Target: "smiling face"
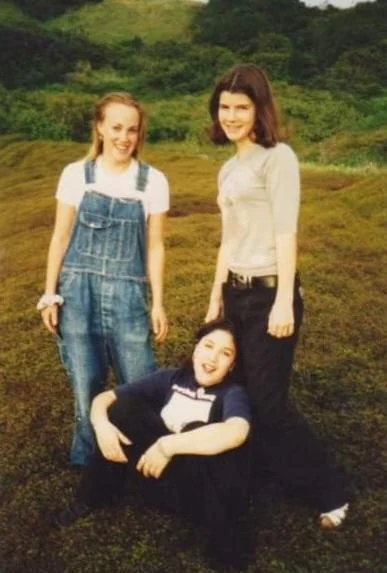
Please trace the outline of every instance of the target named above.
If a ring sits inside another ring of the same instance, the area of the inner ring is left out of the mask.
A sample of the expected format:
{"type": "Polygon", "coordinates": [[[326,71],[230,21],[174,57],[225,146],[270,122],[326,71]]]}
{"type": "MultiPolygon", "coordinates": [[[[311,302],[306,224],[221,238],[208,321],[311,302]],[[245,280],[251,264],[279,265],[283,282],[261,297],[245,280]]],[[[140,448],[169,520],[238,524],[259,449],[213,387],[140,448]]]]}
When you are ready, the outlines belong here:
{"type": "Polygon", "coordinates": [[[220,125],[229,141],[235,144],[239,150],[249,146],[253,143],[255,139],[254,132],[256,115],[256,111],[254,103],[248,96],[243,93],[236,92],[222,91],[219,99],[218,114],[218,118],[220,125]]]}
{"type": "Polygon", "coordinates": [[[209,387],[220,383],[232,368],[234,364],[236,356],[236,350],[234,340],[232,334],[227,331],[218,329],[212,331],[200,339],[195,348],[193,355],[193,366],[195,378],[200,386],[209,387]]]}
{"type": "Polygon", "coordinates": [[[107,164],[112,167],[124,167],[129,164],[131,158],[136,149],[139,140],[140,118],[139,112],[136,108],[120,103],[109,103],[104,110],[104,117],[97,125],[98,134],[102,138],[103,142],[102,156],[107,164]]]}

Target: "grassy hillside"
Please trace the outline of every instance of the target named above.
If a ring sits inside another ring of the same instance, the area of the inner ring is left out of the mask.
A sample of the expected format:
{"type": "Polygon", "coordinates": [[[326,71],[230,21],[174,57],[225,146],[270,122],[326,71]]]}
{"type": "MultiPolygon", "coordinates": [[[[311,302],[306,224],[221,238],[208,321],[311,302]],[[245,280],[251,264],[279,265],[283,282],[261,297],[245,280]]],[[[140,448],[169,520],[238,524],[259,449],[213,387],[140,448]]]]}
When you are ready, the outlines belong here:
{"type": "Polygon", "coordinates": [[[313,159],[325,164],[333,163],[351,165],[357,165],[371,163],[375,162],[381,164],[386,163],[387,159],[387,126],[386,124],[381,127],[361,131],[363,132],[342,132],[337,134],[314,146],[309,151],[304,146],[306,158],[313,159]]]}
{"type": "MultiPolygon", "coordinates": [[[[277,485],[265,486],[250,511],[257,546],[248,573],[383,573],[382,505],[384,482],[381,449],[386,427],[381,411],[384,390],[382,328],[384,306],[381,270],[386,266],[382,229],[386,171],[304,167],[302,173],[304,191],[300,238],[300,267],[304,281],[307,311],[298,354],[292,395],[351,477],[352,502],[348,519],[341,531],[326,534],[318,529],[314,512],[295,499],[289,499],[277,485]]],[[[57,357],[54,341],[43,329],[34,307],[43,287],[45,258],[53,221],[53,192],[62,165],[83,155],[85,146],[70,143],[24,142],[15,137],[0,138],[0,249],[1,267],[0,296],[2,303],[0,412],[2,476],[0,519],[0,570],[5,573],[43,573],[54,572],[81,573],[210,573],[193,542],[201,543],[198,532],[140,504],[102,510],[64,532],[55,530],[51,522],[53,514],[67,499],[78,478],[66,465],[72,424],[72,396],[57,357]]],[[[220,223],[215,204],[215,177],[223,151],[205,153],[185,144],[149,146],[145,158],[168,174],[172,187],[172,208],[167,233],[166,304],[171,324],[170,336],[158,352],[161,364],[176,364],[190,347],[190,335],[203,318],[213,275],[220,223]]]]}
{"type": "Polygon", "coordinates": [[[189,40],[190,36],[188,29],[192,14],[196,7],[189,3],[181,0],[105,0],[100,4],[86,6],[78,10],[71,11],[57,19],[52,20],[47,26],[51,29],[60,29],[66,31],[77,31],[81,32],[94,42],[106,44],[111,44],[130,39],[137,36],[149,43],[161,40],[189,40]]]}

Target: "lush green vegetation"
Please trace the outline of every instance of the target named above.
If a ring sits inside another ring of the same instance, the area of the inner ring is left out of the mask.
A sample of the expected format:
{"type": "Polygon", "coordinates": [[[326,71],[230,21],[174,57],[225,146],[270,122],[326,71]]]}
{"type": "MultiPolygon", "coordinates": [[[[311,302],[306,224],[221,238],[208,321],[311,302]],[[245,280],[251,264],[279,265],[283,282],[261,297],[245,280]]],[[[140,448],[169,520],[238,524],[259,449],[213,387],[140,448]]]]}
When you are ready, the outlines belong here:
{"type": "Polygon", "coordinates": [[[50,0],[14,0],[14,3],[22,9],[26,13],[31,16],[40,20],[47,20],[57,16],[71,9],[78,8],[87,3],[99,3],[104,0],[57,0],[53,2],[50,0]]]}
{"type": "MultiPolygon", "coordinates": [[[[275,91],[282,110],[284,129],[292,144],[303,160],[328,164],[334,163],[352,165],[368,163],[383,164],[387,155],[386,140],[387,126],[384,98],[375,98],[366,102],[359,102],[348,96],[337,99],[329,91],[313,90],[276,82],[275,91]]],[[[69,81],[68,89],[25,91],[0,89],[2,108],[0,112],[0,133],[18,133],[29,139],[43,138],[88,141],[92,104],[97,95],[74,89],[76,83],[87,82],[87,70],[79,70],[69,81]]],[[[149,141],[153,142],[169,140],[190,142],[203,146],[204,153],[207,141],[205,128],[208,123],[207,103],[209,94],[183,95],[145,101],[149,127],[149,141]]],[[[118,76],[108,78],[101,75],[99,88],[105,91],[112,89],[125,89],[125,85],[118,76]]]]}
{"type": "MultiPolygon", "coordinates": [[[[251,556],[249,573],[383,573],[383,510],[384,474],[381,451],[386,429],[382,412],[384,389],[383,358],[383,285],[380,269],[385,267],[382,206],[385,193],[386,170],[329,168],[305,166],[302,171],[304,195],[301,223],[300,266],[304,281],[307,310],[300,343],[292,395],[351,477],[352,505],[343,530],[327,534],[319,530],[315,513],[297,500],[288,498],[276,484],[262,484],[250,515],[256,542],[255,554],[251,556]]],[[[53,221],[53,192],[62,165],[84,154],[85,145],[53,141],[26,142],[15,136],[0,137],[1,271],[2,328],[0,406],[2,478],[0,520],[0,560],[3,573],[63,571],[70,573],[122,572],[161,573],[211,573],[200,556],[200,534],[192,528],[142,506],[136,498],[132,505],[102,510],[66,531],[59,531],[51,524],[54,513],[65,503],[78,478],[66,465],[72,422],[72,395],[57,357],[54,340],[44,331],[34,307],[43,285],[46,252],[53,221]]],[[[166,304],[172,328],[166,343],[157,350],[161,364],[175,364],[189,351],[191,334],[203,318],[215,264],[220,224],[215,201],[215,176],[226,149],[204,150],[193,143],[148,145],[145,158],[167,173],[173,189],[171,216],[167,232],[166,304]]]]}
{"type": "Polygon", "coordinates": [[[274,80],[275,91],[282,108],[285,129],[300,156],[308,161],[354,165],[365,163],[382,164],[386,159],[387,97],[386,93],[385,40],[386,4],[384,0],[358,6],[344,12],[331,8],[324,11],[307,8],[297,0],[250,0],[241,4],[216,0],[200,7],[177,0],[106,0],[102,1],[63,0],[55,5],[56,12],[42,10],[48,0],[35,0],[27,5],[25,0],[4,3],[0,9],[0,32],[4,41],[0,57],[0,90],[3,105],[0,114],[0,133],[20,133],[29,139],[44,138],[84,141],[88,139],[91,104],[98,95],[113,90],[129,90],[145,101],[150,120],[149,141],[205,141],[206,107],[209,90],[214,78],[235,62],[254,61],[264,66],[274,80]]]}
{"type": "Polygon", "coordinates": [[[309,8],[297,0],[247,0],[240,3],[222,0],[211,0],[197,13],[193,24],[197,41],[227,47],[242,55],[257,61],[275,77],[287,78],[298,83],[347,90],[349,80],[352,92],[374,94],[386,84],[387,72],[383,63],[387,47],[386,40],[387,31],[386,0],[378,0],[374,3],[362,3],[349,10],[340,10],[332,7],[323,11],[316,8],[309,8]]]}

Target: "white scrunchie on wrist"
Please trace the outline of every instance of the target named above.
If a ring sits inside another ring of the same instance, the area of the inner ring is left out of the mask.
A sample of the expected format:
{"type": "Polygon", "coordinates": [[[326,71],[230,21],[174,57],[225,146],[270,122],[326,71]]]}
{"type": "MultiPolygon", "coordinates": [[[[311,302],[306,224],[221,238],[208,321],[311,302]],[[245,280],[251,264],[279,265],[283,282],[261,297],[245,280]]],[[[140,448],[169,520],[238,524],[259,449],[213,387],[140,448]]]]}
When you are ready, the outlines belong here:
{"type": "Polygon", "coordinates": [[[63,297],[57,294],[44,294],[39,300],[36,307],[37,310],[40,311],[44,310],[46,307],[54,305],[62,306],[64,302],[64,301],[63,297]]]}

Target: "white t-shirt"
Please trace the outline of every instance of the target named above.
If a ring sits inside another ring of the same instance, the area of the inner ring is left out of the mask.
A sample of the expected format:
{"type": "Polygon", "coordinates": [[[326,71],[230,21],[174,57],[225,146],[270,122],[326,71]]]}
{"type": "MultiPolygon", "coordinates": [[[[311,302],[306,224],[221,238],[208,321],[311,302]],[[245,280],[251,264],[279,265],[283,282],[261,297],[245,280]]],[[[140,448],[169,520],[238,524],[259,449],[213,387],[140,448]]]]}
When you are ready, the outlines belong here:
{"type": "MultiPolygon", "coordinates": [[[[116,174],[105,171],[100,156],[96,161],[96,183],[88,186],[88,190],[93,190],[108,196],[113,197],[136,199],[142,201],[146,217],[149,215],[169,211],[169,184],[164,174],[151,166],[148,172],[148,180],[144,191],[137,191],[136,186],[139,164],[133,157],[128,168],[123,172],[116,174]]],[[[83,159],[66,166],[61,174],[56,193],[56,199],[64,203],[78,208],[86,188],[84,169],[85,160],[83,159]]]]}

